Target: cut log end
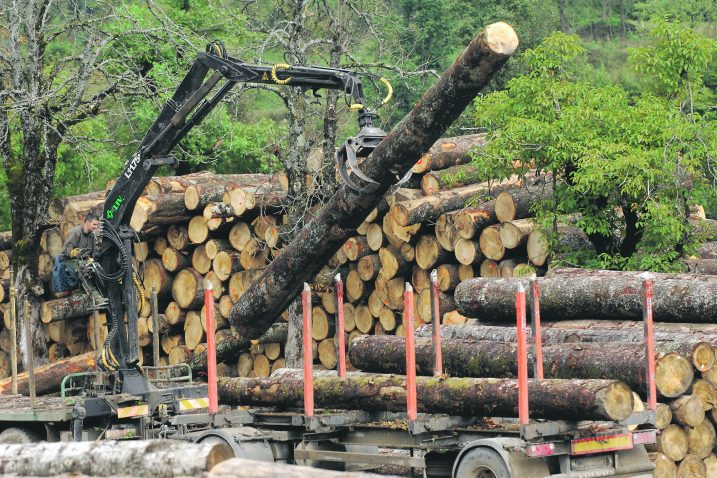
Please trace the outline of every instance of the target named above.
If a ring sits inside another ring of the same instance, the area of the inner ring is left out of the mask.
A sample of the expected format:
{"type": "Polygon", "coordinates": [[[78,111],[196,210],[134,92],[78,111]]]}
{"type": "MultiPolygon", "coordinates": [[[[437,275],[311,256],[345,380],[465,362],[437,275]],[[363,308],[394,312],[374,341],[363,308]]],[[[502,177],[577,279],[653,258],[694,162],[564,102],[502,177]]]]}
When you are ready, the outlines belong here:
{"type": "Polygon", "coordinates": [[[517,35],[513,28],[508,24],[504,22],[499,22],[489,25],[485,29],[485,41],[489,48],[495,53],[508,56],[508,55],[512,55],[519,45],[519,40],[517,35]]]}
{"type": "Polygon", "coordinates": [[[634,407],[634,398],[631,390],[624,382],[614,381],[598,394],[597,397],[600,401],[600,405],[606,416],[612,417],[615,420],[622,420],[626,419],[632,414],[634,407]]]}
{"type": "Polygon", "coordinates": [[[680,355],[675,353],[670,353],[658,359],[655,374],[655,381],[658,391],[665,397],[677,397],[685,393],[691,385],[694,378],[694,373],[692,364],[686,359],[680,355]]]}

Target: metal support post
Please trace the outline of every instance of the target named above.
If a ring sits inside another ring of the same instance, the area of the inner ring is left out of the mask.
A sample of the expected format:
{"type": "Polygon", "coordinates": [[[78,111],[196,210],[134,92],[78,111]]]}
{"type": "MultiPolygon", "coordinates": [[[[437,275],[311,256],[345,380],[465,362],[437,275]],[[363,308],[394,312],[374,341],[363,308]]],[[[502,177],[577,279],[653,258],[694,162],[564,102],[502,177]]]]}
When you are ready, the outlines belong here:
{"type": "Polygon", "coordinates": [[[208,393],[209,395],[209,413],[216,414],[218,410],[217,370],[215,331],[216,327],[214,313],[214,294],[212,282],[206,279],[205,284],[204,300],[205,302],[206,328],[207,350],[208,393]]]}
{"type": "Polygon", "coordinates": [[[160,364],[160,351],[159,328],[158,299],[156,288],[154,286],[151,292],[150,301],[152,318],[153,332],[152,342],[153,364],[157,368],[160,364]]]}
{"type": "Polygon", "coordinates": [[[25,299],[24,304],[24,326],[27,355],[27,366],[29,390],[31,408],[35,406],[36,392],[34,370],[34,354],[32,344],[32,330],[30,321],[31,309],[29,301],[25,299]]]}
{"type": "Polygon", "coordinates": [[[653,284],[651,279],[645,278],[643,281],[643,310],[644,332],[644,340],[646,349],[647,371],[646,381],[647,385],[647,401],[648,409],[655,411],[656,407],[655,361],[654,334],[652,305],[653,291],[653,284]]]}
{"type": "Polygon", "coordinates": [[[516,293],[516,314],[518,347],[518,383],[519,401],[518,405],[519,417],[519,422],[521,426],[529,424],[528,389],[528,375],[527,352],[526,327],[526,294],[522,283],[518,283],[518,289],[516,293]]]}
{"type": "Polygon", "coordinates": [[[336,341],[338,356],[338,376],[341,378],[346,378],[345,335],[345,327],[343,307],[344,301],[344,289],[342,280],[340,274],[336,274],[334,281],[335,281],[337,322],[336,341]]]}
{"type": "Polygon", "coordinates": [[[414,304],[413,289],[410,283],[406,281],[404,296],[404,326],[406,337],[406,373],[407,395],[407,415],[410,422],[417,418],[417,401],[416,378],[415,344],[414,323],[414,304]]]}
{"type": "Polygon", "coordinates": [[[18,394],[18,388],[17,378],[18,374],[17,353],[17,321],[16,298],[16,290],[14,284],[14,273],[13,266],[10,266],[10,281],[11,286],[10,291],[10,319],[11,325],[10,329],[11,337],[11,373],[12,379],[11,388],[12,394],[18,394]]]}
{"type": "Polygon", "coordinates": [[[434,376],[443,375],[442,360],[441,332],[439,288],[436,268],[430,274],[430,291],[431,313],[432,337],[432,350],[434,360],[433,369],[434,376]]]}
{"type": "Polygon", "coordinates": [[[539,303],[540,297],[539,288],[537,280],[534,277],[530,282],[530,286],[532,294],[531,319],[532,335],[531,348],[533,348],[535,360],[534,365],[534,378],[542,380],[544,378],[543,371],[542,338],[540,319],[540,307],[539,303]]]}
{"type": "Polygon", "coordinates": [[[305,282],[302,295],[303,319],[303,359],[304,381],[304,413],[306,417],[314,417],[314,401],[313,378],[312,330],[312,311],[311,290],[309,284],[305,282]]]}

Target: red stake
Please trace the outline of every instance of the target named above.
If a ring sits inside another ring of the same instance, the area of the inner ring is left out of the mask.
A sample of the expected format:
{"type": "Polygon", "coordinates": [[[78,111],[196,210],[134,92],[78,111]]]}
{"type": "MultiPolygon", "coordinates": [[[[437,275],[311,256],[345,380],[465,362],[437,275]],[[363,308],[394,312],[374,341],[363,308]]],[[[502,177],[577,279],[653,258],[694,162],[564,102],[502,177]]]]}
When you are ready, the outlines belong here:
{"type": "Polygon", "coordinates": [[[532,335],[533,335],[532,339],[535,352],[534,377],[541,380],[544,378],[543,371],[542,340],[540,317],[540,307],[539,302],[540,294],[537,280],[533,279],[531,280],[532,300],[531,315],[532,335]]]}
{"type": "Polygon", "coordinates": [[[414,324],[414,303],[413,290],[411,284],[406,281],[404,296],[404,325],[406,337],[406,372],[407,394],[407,412],[408,418],[411,422],[417,418],[417,402],[416,379],[415,347],[414,324]]]}
{"type": "Polygon", "coordinates": [[[519,281],[516,296],[516,311],[517,327],[518,349],[518,372],[519,402],[518,406],[519,416],[519,423],[522,425],[527,425],[529,421],[528,402],[528,374],[526,328],[526,294],[523,285],[519,281]]]}
{"type": "Polygon", "coordinates": [[[345,328],[343,307],[344,301],[344,294],[343,283],[340,274],[336,274],[335,279],[336,300],[337,308],[338,325],[337,334],[338,358],[338,376],[341,378],[346,378],[345,338],[345,328]]]}
{"type": "Polygon", "coordinates": [[[206,325],[207,355],[208,388],[209,398],[209,413],[216,414],[218,410],[217,370],[216,347],[215,337],[214,296],[213,287],[211,281],[206,281],[204,299],[205,303],[206,325]]]}
{"type": "Polygon", "coordinates": [[[311,417],[314,416],[314,401],[313,378],[312,330],[312,309],[311,290],[308,284],[304,282],[304,287],[302,296],[303,316],[303,346],[304,392],[304,406],[305,416],[311,417]]]}
{"type": "Polygon", "coordinates": [[[430,297],[432,314],[432,346],[434,357],[434,376],[443,375],[442,362],[441,331],[440,317],[439,288],[436,268],[430,273],[431,292],[430,297]]]}
{"type": "Polygon", "coordinates": [[[656,410],[656,399],[655,366],[654,334],[652,304],[653,292],[653,284],[652,280],[648,278],[643,278],[643,310],[644,332],[644,340],[646,348],[647,368],[647,403],[650,410],[656,410]]]}

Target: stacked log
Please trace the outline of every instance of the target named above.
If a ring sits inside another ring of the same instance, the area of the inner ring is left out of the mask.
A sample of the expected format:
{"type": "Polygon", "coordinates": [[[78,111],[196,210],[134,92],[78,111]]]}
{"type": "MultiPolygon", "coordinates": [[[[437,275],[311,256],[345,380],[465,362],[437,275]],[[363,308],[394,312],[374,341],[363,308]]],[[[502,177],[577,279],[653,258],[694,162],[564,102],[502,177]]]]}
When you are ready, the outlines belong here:
{"type": "MultiPolygon", "coordinates": [[[[276,341],[253,344],[241,338],[229,327],[228,316],[234,303],[276,250],[278,242],[274,236],[284,221],[280,207],[286,195],[286,178],[281,175],[260,174],[220,175],[204,172],[178,177],[156,177],[148,184],[133,213],[131,225],[145,240],[134,245],[133,262],[142,282],[144,299],[138,298],[140,365],[152,365],[152,334],[160,334],[160,364],[190,363],[197,374],[206,368],[204,288],[211,281],[215,299],[216,339],[220,353],[219,373],[228,376],[267,376],[273,369],[284,367],[283,344],[286,339],[286,329],[267,335],[276,341]],[[156,291],[159,311],[157,330],[151,316],[149,301],[152,291],[156,291]],[[247,357],[251,358],[249,371],[244,373],[247,357]]],[[[81,289],[67,297],[56,299],[47,283],[48,294],[40,313],[45,328],[51,362],[59,361],[74,366],[67,358],[93,357],[94,354],[79,355],[98,348],[94,335],[94,319],[91,300],[81,289]]],[[[47,265],[46,281],[50,281],[53,259],[60,253],[68,231],[82,222],[86,214],[101,207],[105,194],[99,192],[53,201],[49,215],[55,225],[43,232],[41,246],[47,265]]],[[[106,316],[98,314],[99,347],[107,336],[106,316]]],[[[4,348],[6,328],[0,334],[0,378],[4,377],[4,348]]],[[[0,279],[0,311],[6,316],[5,283],[0,279]]],[[[9,252],[0,250],[0,273],[4,273],[9,262],[9,252]]],[[[78,367],[86,369],[93,360],[83,360],[78,367]]],[[[0,237],[0,245],[6,242],[4,232],[0,237]]]]}

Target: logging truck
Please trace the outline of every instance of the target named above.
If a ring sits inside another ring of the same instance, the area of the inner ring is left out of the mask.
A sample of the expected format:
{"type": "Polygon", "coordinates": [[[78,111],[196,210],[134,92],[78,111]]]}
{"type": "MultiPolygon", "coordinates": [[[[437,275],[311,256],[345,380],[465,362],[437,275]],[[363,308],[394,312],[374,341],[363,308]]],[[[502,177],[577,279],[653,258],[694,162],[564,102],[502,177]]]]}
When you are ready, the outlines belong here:
{"type": "MultiPolygon", "coordinates": [[[[297,294],[302,282],[317,272],[320,258],[332,255],[385,192],[446,129],[517,47],[517,37],[510,26],[500,23],[489,26],[468,48],[397,130],[384,141],[385,132],[372,126],[373,113],[366,108],[360,81],[352,72],[327,68],[249,66],[228,57],[222,45],[216,42],[200,55],[171,101],[166,105],[104,202],[100,254],[80,271],[84,283],[107,299],[91,307],[108,311],[108,340],[98,347],[100,372],[67,374],[57,396],[35,397],[31,360],[28,372],[30,396],[10,395],[0,402],[0,442],[169,439],[227,444],[238,457],[332,468],[371,469],[381,465],[398,465],[420,470],[427,476],[452,476],[458,478],[566,477],[583,478],[599,476],[649,477],[653,468],[643,445],[656,442],[655,408],[633,413],[633,394],[625,384],[614,387],[611,382],[569,390],[565,383],[549,392],[551,417],[528,416],[528,388],[548,388],[549,380],[527,381],[527,360],[522,356],[517,387],[514,379],[482,379],[416,378],[413,344],[413,296],[407,293],[406,376],[353,373],[346,376],[346,371],[313,373],[311,347],[304,345],[304,372],[286,370],[262,382],[221,383],[223,406],[218,403],[214,350],[213,297],[208,283],[206,293],[208,385],[195,383],[189,365],[142,367],[138,366],[136,275],[131,264],[131,246],[137,235],[127,223],[141,192],[158,167],[176,162],[168,153],[194,125],[198,124],[238,81],[342,90],[350,99],[350,107],[359,111],[360,133],[339,149],[339,171],[348,187],[341,189],[328,205],[332,214],[320,214],[263,273],[272,287],[249,289],[232,310],[232,322],[247,337],[259,337],[297,294]],[[517,400],[503,400],[499,412],[519,418],[495,418],[486,399],[465,400],[462,413],[418,410],[417,397],[429,381],[442,385],[440,396],[456,400],[449,387],[457,380],[479,394],[492,389],[495,404],[503,397],[500,390],[517,391],[517,400]],[[579,396],[594,404],[588,415],[560,419],[560,404],[579,396]],[[327,389],[342,392],[354,379],[374,390],[370,396],[359,385],[354,396],[336,393],[327,401],[327,389]],[[619,394],[610,401],[621,412],[614,415],[596,403],[604,401],[602,384],[619,394]],[[383,149],[358,167],[355,160],[379,147],[383,149]],[[222,79],[226,82],[208,100],[208,95],[222,79]],[[384,453],[384,449],[399,450],[403,453],[384,453]],[[272,397],[287,404],[270,403],[272,397]]],[[[310,301],[310,291],[304,298],[304,338],[310,342],[310,301]]],[[[340,358],[344,358],[342,325],[337,331],[340,358]]]]}

